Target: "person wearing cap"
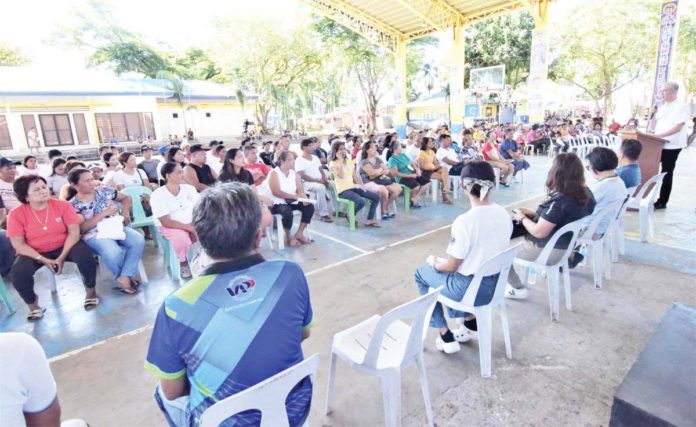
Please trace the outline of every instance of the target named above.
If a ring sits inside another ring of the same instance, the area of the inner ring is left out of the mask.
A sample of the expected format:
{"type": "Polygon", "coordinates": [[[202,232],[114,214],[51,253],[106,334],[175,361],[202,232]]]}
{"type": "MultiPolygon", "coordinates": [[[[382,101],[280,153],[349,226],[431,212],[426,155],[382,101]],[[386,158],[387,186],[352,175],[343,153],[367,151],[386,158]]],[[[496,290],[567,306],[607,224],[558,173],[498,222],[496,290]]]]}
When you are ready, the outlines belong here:
{"type": "Polygon", "coordinates": [[[201,192],[215,184],[217,180],[217,175],[210,166],[206,164],[206,152],[209,150],[200,144],[193,144],[190,148],[190,163],[184,168],[185,178],[187,183],[194,186],[197,191],[201,192]]]}
{"type": "Polygon", "coordinates": [[[0,160],[0,196],[3,200],[6,208],[8,212],[20,205],[20,203],[14,191],[13,186],[17,173],[16,166],[20,163],[9,160],[9,159],[3,157],[0,160]]]}
{"type": "Polygon", "coordinates": [[[151,146],[145,145],[141,147],[141,152],[143,159],[139,164],[138,162],[137,168],[143,170],[145,173],[149,182],[156,184],[158,183],[158,166],[160,162],[159,160],[153,158],[153,150],[151,146]]]}

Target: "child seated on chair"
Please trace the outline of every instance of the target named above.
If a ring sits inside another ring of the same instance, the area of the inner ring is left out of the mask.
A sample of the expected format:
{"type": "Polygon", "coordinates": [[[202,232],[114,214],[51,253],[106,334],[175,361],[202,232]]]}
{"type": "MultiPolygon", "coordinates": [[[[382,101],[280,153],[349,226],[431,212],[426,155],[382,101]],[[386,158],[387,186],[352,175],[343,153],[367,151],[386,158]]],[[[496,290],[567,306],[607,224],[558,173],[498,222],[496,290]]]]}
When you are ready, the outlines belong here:
{"type": "MultiPolygon", "coordinates": [[[[475,274],[486,260],[506,249],[509,245],[512,226],[507,213],[503,208],[489,200],[490,191],[495,187],[495,175],[491,165],[483,161],[472,161],[466,165],[462,171],[462,185],[470,200],[471,210],[457,217],[452,226],[451,237],[447,251],[448,257],[444,259],[428,256],[428,265],[419,266],[415,274],[415,279],[421,295],[426,294],[430,288],[436,288],[444,284],[441,295],[456,301],[461,301],[475,274]]],[[[439,329],[439,336],[436,341],[437,349],[449,354],[459,351],[459,343],[468,341],[476,330],[475,319],[470,315],[463,327],[453,331],[448,328],[441,304],[437,302],[429,325],[439,329]]],[[[484,305],[490,302],[493,296],[498,278],[497,274],[483,278],[475,300],[477,305],[484,305]]],[[[450,317],[464,317],[465,313],[449,310],[450,317]]]]}

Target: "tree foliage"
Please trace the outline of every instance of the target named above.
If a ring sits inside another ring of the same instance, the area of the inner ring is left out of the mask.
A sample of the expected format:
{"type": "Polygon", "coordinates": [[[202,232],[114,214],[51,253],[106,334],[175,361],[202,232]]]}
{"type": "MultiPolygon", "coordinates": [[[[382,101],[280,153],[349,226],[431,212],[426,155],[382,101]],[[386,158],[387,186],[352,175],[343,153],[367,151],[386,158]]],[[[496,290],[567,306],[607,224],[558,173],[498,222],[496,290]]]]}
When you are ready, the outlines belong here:
{"type": "Polygon", "coordinates": [[[551,45],[558,48],[558,52],[552,52],[557,58],[551,65],[550,78],[563,82],[569,82],[578,87],[598,105],[603,100],[602,113],[605,117],[613,110],[613,95],[617,90],[642,76],[652,69],[655,59],[656,42],[658,35],[659,3],[648,0],[637,0],[630,2],[609,2],[605,0],[587,0],[570,12],[570,16],[575,24],[571,31],[562,31],[559,39],[552,41],[551,45]]]}
{"type": "Polygon", "coordinates": [[[168,49],[154,47],[146,42],[141,35],[128,30],[113,19],[111,9],[104,3],[99,0],[89,0],[88,7],[73,9],[73,21],[63,26],[54,34],[53,41],[88,51],[87,66],[106,66],[118,74],[136,72],[155,79],[159,73],[165,71],[184,79],[208,80],[220,74],[221,70],[211,61],[205,51],[197,48],[190,48],[183,52],[173,52],[168,49]]]}
{"type": "Polygon", "coordinates": [[[271,110],[282,111],[287,121],[291,103],[295,107],[300,87],[310,74],[320,67],[320,61],[314,41],[307,30],[299,29],[290,31],[282,25],[259,26],[247,21],[229,20],[217,22],[217,32],[219,36],[211,54],[225,72],[219,78],[233,83],[259,96],[256,102],[256,119],[261,126],[266,127],[271,110]]]}
{"type": "Polygon", "coordinates": [[[680,19],[677,51],[677,55],[674,59],[674,67],[675,73],[684,84],[686,94],[692,95],[696,95],[696,7],[692,6],[691,8],[680,11],[681,18],[680,19]]]}
{"type": "Polygon", "coordinates": [[[531,53],[531,35],[534,28],[534,22],[532,16],[527,12],[518,12],[482,21],[464,29],[465,45],[465,86],[468,86],[470,69],[505,64],[507,84],[515,88],[526,79],[529,71],[529,64],[531,53]]]}
{"type": "MultiPolygon", "coordinates": [[[[392,86],[394,74],[394,59],[392,55],[380,47],[373,44],[357,33],[327,18],[321,18],[314,21],[313,28],[320,37],[324,46],[323,50],[343,56],[346,69],[352,77],[356,79],[363,95],[366,109],[373,130],[376,125],[376,118],[379,104],[388,89],[392,86]]],[[[415,99],[420,95],[415,89],[412,82],[422,68],[425,46],[437,44],[436,38],[426,37],[408,42],[406,49],[406,69],[407,93],[409,99],[415,99]]]]}
{"type": "Polygon", "coordinates": [[[20,66],[28,64],[30,61],[28,57],[22,53],[20,49],[4,43],[0,41],[0,66],[20,66]]]}

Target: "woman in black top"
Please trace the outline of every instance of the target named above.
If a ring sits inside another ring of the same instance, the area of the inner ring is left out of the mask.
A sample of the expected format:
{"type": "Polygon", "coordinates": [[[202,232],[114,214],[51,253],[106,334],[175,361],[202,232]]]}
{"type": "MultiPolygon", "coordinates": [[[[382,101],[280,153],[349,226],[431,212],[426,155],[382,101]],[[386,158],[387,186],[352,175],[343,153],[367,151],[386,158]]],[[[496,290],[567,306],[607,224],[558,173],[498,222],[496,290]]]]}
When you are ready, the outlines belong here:
{"type": "Polygon", "coordinates": [[[242,150],[237,148],[233,148],[228,150],[225,156],[224,163],[219,176],[219,181],[223,183],[232,182],[241,182],[250,185],[254,185],[254,181],[250,172],[243,167],[245,163],[242,150]]]}
{"type": "MultiPolygon", "coordinates": [[[[540,204],[535,211],[523,207],[514,217],[516,223],[513,230],[512,238],[524,236],[524,245],[516,257],[527,260],[533,260],[537,258],[549,240],[557,230],[570,223],[590,215],[594,211],[595,201],[592,193],[585,183],[584,170],[581,160],[574,153],[563,153],[556,156],[547,177],[546,186],[550,197],[540,204]]],[[[509,298],[524,299],[529,293],[512,267],[508,280],[509,284],[504,295],[509,298]]],[[[560,259],[570,243],[570,235],[566,234],[558,240],[548,262],[553,265],[560,259]]]]}

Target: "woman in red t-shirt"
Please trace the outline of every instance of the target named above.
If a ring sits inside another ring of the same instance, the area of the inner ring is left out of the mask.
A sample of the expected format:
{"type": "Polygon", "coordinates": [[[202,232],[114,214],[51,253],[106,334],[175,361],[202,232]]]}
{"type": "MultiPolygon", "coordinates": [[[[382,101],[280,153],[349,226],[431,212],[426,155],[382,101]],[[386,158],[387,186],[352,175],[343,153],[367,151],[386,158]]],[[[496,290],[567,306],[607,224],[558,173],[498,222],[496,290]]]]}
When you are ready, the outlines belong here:
{"type": "Polygon", "coordinates": [[[483,156],[485,161],[495,168],[500,170],[500,179],[499,183],[504,186],[508,186],[508,181],[509,177],[514,171],[514,165],[501,157],[499,154],[499,145],[496,141],[496,134],[490,130],[486,136],[486,141],[483,145],[482,150],[483,156]]]}
{"type": "Polygon", "coordinates": [[[100,302],[95,290],[97,266],[92,251],[80,239],[79,218],[69,202],[52,199],[46,182],[43,177],[33,175],[21,177],[15,181],[13,187],[18,199],[22,204],[9,213],[7,225],[7,234],[18,256],[13,265],[11,272],[12,283],[29,308],[28,320],[40,320],[46,310],[39,306],[38,298],[34,291],[34,273],[44,265],[57,275],[62,273],[64,261],[76,262],[86,288],[85,310],[93,308],[100,302]]]}

